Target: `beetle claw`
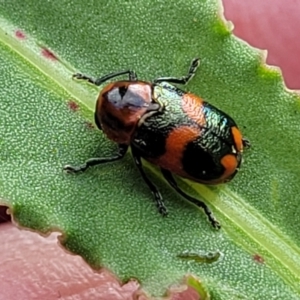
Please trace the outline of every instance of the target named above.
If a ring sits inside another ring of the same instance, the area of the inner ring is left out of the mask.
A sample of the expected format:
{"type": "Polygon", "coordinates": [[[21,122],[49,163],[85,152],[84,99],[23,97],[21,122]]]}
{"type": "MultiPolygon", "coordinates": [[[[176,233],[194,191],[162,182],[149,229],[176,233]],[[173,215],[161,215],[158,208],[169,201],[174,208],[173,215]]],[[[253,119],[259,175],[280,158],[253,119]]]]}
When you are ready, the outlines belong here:
{"type": "Polygon", "coordinates": [[[64,168],[62,169],[68,173],[76,173],[84,171],[86,168],[86,166],[85,165],[79,166],[66,165],[63,167],[64,168]]]}
{"type": "Polygon", "coordinates": [[[166,207],[164,206],[159,206],[158,209],[159,213],[164,217],[166,217],[168,215],[168,211],[166,207]]]}
{"type": "Polygon", "coordinates": [[[212,225],[215,229],[220,230],[221,229],[221,225],[218,221],[214,219],[212,222],[212,225]]]}
{"type": "Polygon", "coordinates": [[[244,147],[246,148],[250,148],[251,146],[251,145],[250,141],[246,138],[242,138],[242,142],[244,147]]]}
{"type": "Polygon", "coordinates": [[[77,74],[73,74],[72,77],[75,79],[82,79],[83,78],[83,74],[79,73],[75,73],[77,74]]]}

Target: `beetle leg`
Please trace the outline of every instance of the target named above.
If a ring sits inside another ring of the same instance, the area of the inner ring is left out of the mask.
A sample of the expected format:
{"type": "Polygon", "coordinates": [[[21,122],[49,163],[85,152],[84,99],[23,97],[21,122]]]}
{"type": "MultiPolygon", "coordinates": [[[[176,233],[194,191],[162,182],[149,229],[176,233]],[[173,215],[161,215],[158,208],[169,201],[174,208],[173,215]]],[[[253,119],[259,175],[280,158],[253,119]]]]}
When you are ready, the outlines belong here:
{"type": "Polygon", "coordinates": [[[128,149],[128,145],[120,144],[119,145],[119,149],[118,153],[114,156],[105,158],[92,158],[88,160],[83,164],[78,166],[65,165],[62,169],[70,173],[74,173],[83,172],[87,169],[92,166],[109,162],[112,162],[123,158],[126,153],[128,149]]]}
{"type": "Polygon", "coordinates": [[[80,73],[77,73],[73,75],[73,78],[87,81],[90,83],[98,86],[107,81],[110,79],[126,74],[128,74],[129,80],[130,81],[137,81],[137,76],[135,72],[131,70],[124,70],[126,71],[121,71],[108,74],[102,77],[95,79],[91,77],[84,75],[80,73]]]}
{"type": "Polygon", "coordinates": [[[247,148],[251,147],[251,145],[250,141],[246,138],[242,138],[242,142],[244,147],[247,148]]]}
{"type": "Polygon", "coordinates": [[[163,215],[164,216],[166,216],[168,213],[163,201],[162,197],[156,186],[151,182],[144,171],[140,156],[137,149],[133,146],[131,146],[132,153],[134,160],[135,163],[143,179],[150,189],[153,195],[154,195],[154,199],[156,203],[159,213],[163,215]]]}
{"type": "Polygon", "coordinates": [[[196,72],[196,71],[200,64],[200,59],[198,58],[194,58],[192,61],[187,75],[179,78],[173,77],[164,77],[158,78],[154,80],[154,83],[163,82],[163,81],[177,84],[181,84],[185,85],[186,84],[192,79],[196,72]]]}
{"type": "Polygon", "coordinates": [[[202,201],[198,199],[192,197],[181,190],[178,186],[171,172],[165,169],[161,168],[161,171],[164,177],[167,181],[175,190],[177,192],[186,199],[190,202],[191,202],[197,206],[202,208],[204,211],[213,227],[217,229],[220,229],[221,227],[220,223],[216,220],[208,206],[202,201]]]}

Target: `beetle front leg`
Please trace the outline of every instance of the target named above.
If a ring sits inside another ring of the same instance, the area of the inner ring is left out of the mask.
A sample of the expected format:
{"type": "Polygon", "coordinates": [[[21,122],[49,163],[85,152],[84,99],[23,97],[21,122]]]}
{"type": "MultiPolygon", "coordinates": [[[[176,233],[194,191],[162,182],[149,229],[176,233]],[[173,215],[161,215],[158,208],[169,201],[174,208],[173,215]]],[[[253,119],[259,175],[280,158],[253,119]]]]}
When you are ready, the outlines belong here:
{"type": "Polygon", "coordinates": [[[192,61],[187,75],[179,78],[173,77],[164,77],[158,78],[154,80],[154,83],[157,83],[165,81],[166,82],[178,84],[182,84],[184,85],[188,83],[194,76],[198,67],[199,67],[200,63],[200,59],[198,58],[194,58],[192,61]]]}
{"type": "Polygon", "coordinates": [[[83,172],[89,168],[89,167],[104,163],[111,162],[122,159],[126,153],[128,149],[128,145],[120,144],[119,145],[119,149],[118,153],[114,156],[105,158],[92,158],[88,160],[83,164],[78,166],[66,165],[63,168],[63,170],[68,172],[70,173],[74,173],[83,172]]]}
{"type": "Polygon", "coordinates": [[[154,199],[156,203],[159,213],[165,216],[168,214],[167,210],[163,202],[162,196],[161,195],[157,188],[149,179],[144,171],[140,156],[137,149],[133,146],[131,146],[132,153],[134,160],[135,163],[143,179],[150,189],[153,195],[154,195],[154,199]]]}
{"type": "Polygon", "coordinates": [[[177,184],[171,172],[165,169],[161,168],[161,171],[164,177],[167,181],[174,189],[177,192],[186,199],[190,202],[203,209],[213,227],[217,229],[220,229],[221,227],[220,223],[216,220],[208,206],[205,203],[198,199],[192,197],[187,194],[180,189],[177,184]]]}
{"type": "Polygon", "coordinates": [[[137,76],[135,72],[131,70],[124,70],[126,71],[121,71],[108,74],[102,77],[95,79],[91,77],[84,75],[80,73],[77,73],[73,75],[73,78],[87,81],[92,84],[99,86],[103,83],[113,78],[123,75],[128,74],[129,80],[130,81],[137,81],[137,76]]]}

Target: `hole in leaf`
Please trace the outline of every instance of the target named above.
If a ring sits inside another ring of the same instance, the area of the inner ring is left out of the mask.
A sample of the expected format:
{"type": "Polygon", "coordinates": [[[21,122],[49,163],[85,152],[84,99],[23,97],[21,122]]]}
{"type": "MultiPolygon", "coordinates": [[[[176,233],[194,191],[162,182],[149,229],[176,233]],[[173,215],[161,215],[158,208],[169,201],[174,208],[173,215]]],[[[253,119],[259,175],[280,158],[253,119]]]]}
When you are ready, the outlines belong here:
{"type": "Polygon", "coordinates": [[[7,213],[8,207],[6,206],[0,206],[0,223],[4,223],[10,221],[11,221],[11,217],[10,214],[7,213]]]}

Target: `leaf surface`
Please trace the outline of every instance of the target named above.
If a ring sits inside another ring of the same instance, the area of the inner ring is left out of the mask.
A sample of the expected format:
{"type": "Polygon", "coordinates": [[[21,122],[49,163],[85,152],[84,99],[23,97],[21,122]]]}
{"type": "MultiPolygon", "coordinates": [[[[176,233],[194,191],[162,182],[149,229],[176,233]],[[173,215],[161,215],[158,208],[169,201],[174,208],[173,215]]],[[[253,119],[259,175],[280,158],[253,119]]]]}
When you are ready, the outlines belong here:
{"type": "Polygon", "coordinates": [[[55,230],[62,231],[62,243],[68,250],[80,255],[94,268],[107,267],[123,280],[137,278],[151,295],[162,295],[168,286],[179,281],[188,273],[198,277],[214,299],[265,299],[272,298],[299,299],[300,241],[299,236],[300,226],[299,185],[300,171],[298,155],[300,145],[299,132],[299,96],[286,89],[278,70],[264,65],[264,53],[254,49],[232,36],[230,25],[222,19],[218,2],[213,0],[168,2],[164,1],[101,1],[85,3],[81,1],[24,1],[0,2],[0,58],[1,78],[0,103],[1,153],[0,192],[1,202],[9,206],[15,220],[20,226],[45,233],[55,230]],[[110,156],[117,148],[91,125],[98,89],[71,79],[73,73],[79,71],[96,77],[122,69],[134,69],[141,80],[150,80],[162,76],[181,76],[185,74],[191,58],[201,57],[201,67],[187,88],[231,115],[253,145],[244,155],[245,161],[239,173],[231,183],[213,188],[185,181],[180,184],[188,192],[205,200],[222,224],[222,230],[217,232],[212,229],[201,211],[187,203],[167,186],[155,168],[147,164],[149,175],[161,191],[170,215],[164,219],[157,213],[150,192],[142,181],[129,153],[121,161],[92,168],[83,174],[73,176],[62,172],[62,166],[67,163],[79,164],[93,156],[110,156]],[[212,263],[178,257],[183,253],[199,254],[199,258],[216,251],[222,255],[212,263]]]}

